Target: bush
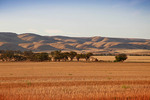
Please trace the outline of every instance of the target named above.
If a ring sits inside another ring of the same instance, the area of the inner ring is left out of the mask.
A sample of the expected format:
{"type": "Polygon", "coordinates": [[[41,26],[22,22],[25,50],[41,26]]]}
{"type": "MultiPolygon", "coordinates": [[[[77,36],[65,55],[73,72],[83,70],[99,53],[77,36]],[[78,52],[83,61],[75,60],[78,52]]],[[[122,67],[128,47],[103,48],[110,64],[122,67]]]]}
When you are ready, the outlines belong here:
{"type": "Polygon", "coordinates": [[[35,53],[31,56],[33,57],[29,60],[34,61],[46,61],[50,60],[49,55],[48,57],[48,53],[35,53]]]}
{"type": "Polygon", "coordinates": [[[122,62],[127,59],[127,55],[125,54],[119,54],[115,56],[115,59],[117,59],[113,62],[122,62]]]}
{"type": "Polygon", "coordinates": [[[90,53],[90,52],[86,54],[85,53],[85,58],[87,62],[89,59],[93,54],[94,53],[90,53]]]}

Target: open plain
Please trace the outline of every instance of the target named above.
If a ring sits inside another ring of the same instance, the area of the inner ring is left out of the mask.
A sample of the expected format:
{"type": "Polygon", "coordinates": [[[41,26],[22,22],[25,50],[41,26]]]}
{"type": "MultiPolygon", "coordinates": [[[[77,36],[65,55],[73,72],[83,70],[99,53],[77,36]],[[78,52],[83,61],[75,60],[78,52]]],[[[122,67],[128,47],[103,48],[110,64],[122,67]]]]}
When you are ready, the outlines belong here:
{"type": "MultiPolygon", "coordinates": [[[[137,63],[142,62],[149,62],[150,64],[150,56],[128,56],[127,60],[124,61],[127,62],[136,62],[134,63],[139,62],[137,63]]],[[[99,59],[97,60],[109,61],[113,62],[115,60],[115,56],[94,56],[92,57],[99,59]]]]}
{"type": "Polygon", "coordinates": [[[1,61],[0,66],[0,100],[150,100],[150,63],[126,63],[128,62],[123,63],[91,62],[10,62],[2,63],[1,61]]]}

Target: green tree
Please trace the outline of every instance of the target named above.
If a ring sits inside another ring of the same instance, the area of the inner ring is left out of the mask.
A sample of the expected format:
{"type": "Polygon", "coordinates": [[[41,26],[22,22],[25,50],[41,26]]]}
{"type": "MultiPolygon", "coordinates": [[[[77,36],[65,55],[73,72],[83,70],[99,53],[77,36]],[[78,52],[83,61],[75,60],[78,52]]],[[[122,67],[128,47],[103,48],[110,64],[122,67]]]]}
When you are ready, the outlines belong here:
{"type": "Polygon", "coordinates": [[[74,57],[78,54],[76,52],[72,51],[71,50],[68,56],[70,57],[70,61],[73,61],[74,57]]]}
{"type": "Polygon", "coordinates": [[[7,50],[2,53],[1,54],[0,59],[2,59],[2,61],[11,61],[13,59],[14,55],[14,51],[10,50],[7,50]]]}
{"type": "Polygon", "coordinates": [[[48,55],[48,53],[34,53],[32,56],[31,61],[40,61],[40,62],[49,60],[50,59],[48,55]]]}
{"type": "Polygon", "coordinates": [[[76,57],[77,61],[79,61],[81,57],[81,54],[77,54],[76,57]]]}
{"type": "Polygon", "coordinates": [[[31,50],[29,51],[24,51],[23,54],[25,56],[31,56],[33,53],[31,50]]]}
{"type": "Polygon", "coordinates": [[[24,51],[23,53],[24,57],[28,58],[26,59],[29,60],[33,60],[34,53],[31,51],[24,51]]]}
{"type": "Polygon", "coordinates": [[[62,54],[62,59],[65,61],[69,60],[68,59],[69,54],[70,56],[69,52],[60,53],[62,54]]]}
{"type": "Polygon", "coordinates": [[[19,55],[14,55],[13,59],[16,61],[25,61],[26,59],[26,57],[19,55]]]}
{"type": "Polygon", "coordinates": [[[58,51],[53,51],[50,53],[52,58],[55,60],[53,61],[61,61],[59,60],[63,58],[63,57],[61,53],[61,50],[56,50],[58,51]]]}
{"type": "Polygon", "coordinates": [[[85,53],[85,57],[86,61],[90,60],[88,59],[94,54],[90,52],[86,54],[85,53]]]}
{"type": "Polygon", "coordinates": [[[127,59],[127,55],[125,54],[119,54],[115,56],[115,60],[116,58],[115,62],[122,62],[127,59]]]}

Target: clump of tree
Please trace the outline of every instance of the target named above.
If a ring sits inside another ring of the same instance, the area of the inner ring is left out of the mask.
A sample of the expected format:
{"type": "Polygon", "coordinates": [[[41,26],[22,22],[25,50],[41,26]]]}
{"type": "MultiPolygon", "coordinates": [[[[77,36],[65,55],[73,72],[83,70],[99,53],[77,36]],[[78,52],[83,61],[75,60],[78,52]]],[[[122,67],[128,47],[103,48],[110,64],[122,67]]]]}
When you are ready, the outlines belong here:
{"type": "Polygon", "coordinates": [[[51,59],[48,54],[49,53],[34,53],[30,59],[30,61],[36,61],[40,62],[45,61],[50,61],[51,59]]]}
{"type": "Polygon", "coordinates": [[[14,52],[12,51],[7,51],[9,50],[2,52],[0,58],[2,61],[11,61],[14,55],[14,52]]]}
{"type": "Polygon", "coordinates": [[[70,58],[70,61],[73,61],[74,58],[76,58],[78,62],[79,61],[81,57],[82,58],[86,59],[87,62],[89,59],[93,54],[91,53],[82,54],[81,52],[81,54],[77,54],[77,53],[73,51],[67,52],[61,52],[59,49],[58,51],[54,51],[50,53],[50,54],[54,61],[62,61],[60,60],[64,61],[68,61],[69,59],[67,58],[70,58]]]}
{"type": "Polygon", "coordinates": [[[117,59],[113,62],[122,62],[127,59],[127,55],[125,54],[119,54],[115,56],[115,59],[117,59]]]}
{"type": "Polygon", "coordinates": [[[68,56],[70,57],[70,61],[74,61],[73,60],[77,54],[76,52],[72,51],[71,50],[68,56]]]}
{"type": "Polygon", "coordinates": [[[33,61],[32,60],[34,56],[34,53],[30,50],[31,51],[25,51],[23,52],[23,56],[27,58],[26,59],[29,61],[33,61]]]}
{"type": "Polygon", "coordinates": [[[50,54],[54,61],[59,61],[64,58],[63,57],[63,56],[60,50],[56,51],[52,51],[50,54]]]}
{"type": "Polygon", "coordinates": [[[75,57],[77,53],[72,51],[70,52],[61,52],[61,50],[57,50],[59,51],[53,51],[50,53],[51,57],[55,60],[53,61],[58,61],[62,60],[63,61],[67,61],[69,57],[71,60],[72,61],[74,57],[75,57]]]}
{"type": "Polygon", "coordinates": [[[28,59],[26,57],[19,55],[15,55],[13,57],[15,62],[16,61],[26,61],[28,59]]]}
{"type": "Polygon", "coordinates": [[[45,61],[50,61],[52,59],[50,58],[48,53],[34,53],[31,51],[24,51],[23,53],[27,60],[32,61],[40,61],[38,62],[45,61]]]}
{"type": "Polygon", "coordinates": [[[84,54],[80,53],[82,54],[77,54],[76,57],[77,61],[81,60],[80,59],[80,58],[84,58],[87,62],[89,59],[93,54],[94,53],[89,53],[91,52],[84,54]]]}
{"type": "Polygon", "coordinates": [[[76,57],[77,61],[78,61],[81,59],[79,58],[83,58],[83,54],[77,54],[76,57]]]}
{"type": "Polygon", "coordinates": [[[0,58],[2,61],[22,61],[27,59],[21,55],[22,53],[23,52],[19,51],[5,50],[7,51],[3,50],[1,50],[0,53],[1,53],[0,58]]]}
{"type": "Polygon", "coordinates": [[[85,58],[87,62],[92,55],[93,57],[93,53],[89,52],[90,53],[85,54],[85,58]]]}
{"type": "Polygon", "coordinates": [[[52,59],[50,58],[48,53],[34,53],[31,51],[25,51],[23,52],[19,51],[5,50],[7,51],[3,50],[0,50],[0,60],[3,61],[28,61],[26,60],[31,61],[48,61],[52,59]]]}
{"type": "Polygon", "coordinates": [[[53,61],[69,61],[70,58],[70,61],[74,61],[72,60],[76,58],[78,62],[81,58],[86,60],[87,62],[93,54],[92,53],[88,53],[82,54],[83,53],[79,54],[76,54],[78,53],[73,51],[67,52],[61,52],[61,50],[56,51],[52,51],[50,54],[46,53],[35,53],[31,51],[23,51],[25,52],[20,51],[4,50],[0,50],[0,60],[3,61],[39,61],[37,62],[41,61],[39,62],[44,61],[51,61],[53,58],[53,61]]]}

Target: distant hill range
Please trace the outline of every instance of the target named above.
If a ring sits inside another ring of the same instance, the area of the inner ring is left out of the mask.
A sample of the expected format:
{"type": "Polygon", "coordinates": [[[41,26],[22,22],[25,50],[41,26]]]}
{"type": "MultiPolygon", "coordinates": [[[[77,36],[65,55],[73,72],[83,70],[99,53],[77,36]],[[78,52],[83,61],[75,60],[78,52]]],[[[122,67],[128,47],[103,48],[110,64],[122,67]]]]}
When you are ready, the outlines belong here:
{"type": "Polygon", "coordinates": [[[58,36],[43,36],[31,33],[18,34],[14,33],[6,32],[0,32],[0,50],[19,50],[23,51],[26,50],[31,50],[37,52],[48,52],[56,50],[69,51],[85,52],[102,53],[131,53],[129,54],[136,53],[141,53],[145,54],[149,53],[150,55],[150,39],[141,39],[123,38],[112,38],[96,36],[94,37],[76,37],[58,36]]]}

